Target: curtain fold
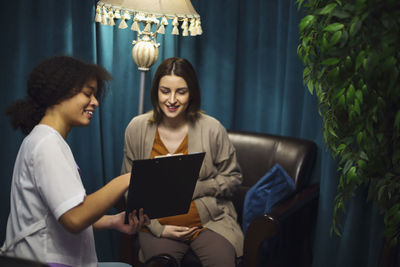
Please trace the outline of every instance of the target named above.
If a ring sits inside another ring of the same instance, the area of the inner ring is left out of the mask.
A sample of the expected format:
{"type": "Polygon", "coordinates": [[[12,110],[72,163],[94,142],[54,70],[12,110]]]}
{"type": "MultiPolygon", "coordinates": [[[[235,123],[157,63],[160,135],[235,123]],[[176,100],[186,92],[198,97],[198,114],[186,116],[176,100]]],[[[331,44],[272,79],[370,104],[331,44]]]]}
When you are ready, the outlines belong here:
{"type": "MultiPolygon", "coordinates": [[[[341,238],[330,232],[337,181],[337,165],[323,144],[321,128],[322,120],[318,113],[317,100],[302,84],[303,67],[296,53],[298,41],[298,24],[302,15],[297,9],[295,1],[263,0],[248,1],[242,0],[191,0],[202,19],[203,35],[192,37],[173,36],[169,33],[172,27],[168,25],[165,35],[159,35],[159,59],[147,74],[144,111],[151,110],[149,91],[152,78],[158,65],[165,59],[172,56],[184,57],[190,60],[197,72],[202,92],[202,109],[219,120],[229,130],[263,132],[304,138],[314,140],[318,146],[318,157],[311,180],[320,182],[321,187],[317,221],[314,234],[314,267],[325,266],[377,266],[382,240],[383,220],[370,203],[366,203],[366,191],[361,189],[355,199],[350,202],[343,220],[343,234],[341,238]]],[[[128,28],[123,30],[94,23],[96,0],[72,0],[68,1],[38,0],[20,0],[4,2],[0,22],[1,31],[5,37],[1,43],[1,93],[0,108],[2,112],[9,104],[25,95],[25,84],[27,76],[33,67],[45,57],[62,54],[74,55],[103,65],[114,77],[104,101],[96,113],[90,126],[73,130],[67,140],[83,173],[83,180],[88,194],[93,192],[119,174],[122,160],[124,131],[130,120],[137,114],[139,92],[140,74],[131,56],[132,42],[137,35],[128,28]]],[[[4,128],[0,132],[3,148],[0,153],[1,167],[0,192],[0,244],[4,240],[7,216],[9,211],[9,194],[14,161],[23,136],[12,130],[8,118],[1,114],[0,121],[4,128]]],[[[119,234],[111,231],[96,232],[96,242],[99,260],[119,260],[119,234]]]]}

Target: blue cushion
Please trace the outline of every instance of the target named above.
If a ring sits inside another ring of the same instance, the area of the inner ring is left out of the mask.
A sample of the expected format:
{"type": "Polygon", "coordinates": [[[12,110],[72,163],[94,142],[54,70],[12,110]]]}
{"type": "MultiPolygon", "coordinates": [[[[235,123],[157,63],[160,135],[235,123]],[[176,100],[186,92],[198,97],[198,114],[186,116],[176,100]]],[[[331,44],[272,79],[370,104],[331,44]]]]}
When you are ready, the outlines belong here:
{"type": "Polygon", "coordinates": [[[246,194],[244,203],[242,223],[243,233],[245,233],[248,227],[253,220],[265,214],[270,212],[272,207],[278,202],[295,191],[295,185],[293,180],[279,164],[275,164],[259,181],[250,188],[246,194]]]}

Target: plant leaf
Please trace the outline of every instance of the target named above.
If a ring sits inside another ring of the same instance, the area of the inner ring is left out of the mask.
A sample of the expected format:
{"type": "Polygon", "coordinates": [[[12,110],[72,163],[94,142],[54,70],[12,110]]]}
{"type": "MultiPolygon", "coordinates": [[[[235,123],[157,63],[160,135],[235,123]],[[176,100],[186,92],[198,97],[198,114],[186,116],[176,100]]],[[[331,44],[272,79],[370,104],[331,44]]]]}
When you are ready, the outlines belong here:
{"type": "Polygon", "coordinates": [[[318,14],[323,15],[325,15],[331,13],[332,11],[337,5],[336,3],[332,3],[327,5],[322,9],[322,10],[318,12],[318,14]]]}
{"type": "Polygon", "coordinates": [[[360,160],[357,161],[357,163],[359,167],[359,168],[364,169],[367,165],[365,161],[360,159],[360,160]]]}
{"type": "Polygon", "coordinates": [[[303,80],[309,76],[311,71],[309,67],[305,67],[303,71],[303,80]]]}
{"type": "Polygon", "coordinates": [[[356,97],[360,103],[361,105],[363,102],[363,94],[361,90],[356,90],[355,94],[356,96],[356,97]]]}
{"type": "Polygon", "coordinates": [[[315,18],[315,16],[313,15],[308,15],[304,17],[300,22],[299,27],[299,31],[302,32],[305,28],[309,26],[314,22],[315,18]]]}
{"type": "Polygon", "coordinates": [[[363,138],[363,132],[362,131],[357,134],[357,139],[356,137],[357,141],[357,143],[359,147],[361,143],[363,138]]]}
{"type": "Polygon", "coordinates": [[[360,110],[360,107],[358,99],[355,99],[354,104],[354,111],[356,112],[359,117],[361,112],[360,110]]]}
{"type": "Polygon", "coordinates": [[[338,5],[342,6],[342,1],[340,0],[335,0],[335,1],[338,5]]]}
{"type": "Polygon", "coordinates": [[[329,42],[330,47],[331,46],[335,46],[333,45],[337,44],[340,39],[342,35],[342,32],[340,31],[338,31],[334,33],[331,38],[329,42]]]}
{"type": "Polygon", "coordinates": [[[329,48],[329,44],[327,39],[327,35],[325,32],[322,37],[321,48],[321,53],[325,53],[325,51],[329,48]]]}
{"type": "Polygon", "coordinates": [[[349,104],[353,102],[354,101],[355,93],[355,89],[353,84],[350,84],[350,85],[346,93],[346,98],[349,104]]]}
{"type": "MultiPolygon", "coordinates": [[[[350,160],[346,161],[346,162],[343,169],[343,173],[347,173],[351,167],[353,163],[351,160],[350,160]]],[[[348,154],[350,154],[349,152],[348,154]]]]}
{"type": "Polygon", "coordinates": [[[343,151],[346,147],[346,145],[344,144],[340,144],[337,149],[339,152],[343,151]]]}
{"type": "Polygon", "coordinates": [[[346,98],[345,100],[345,95],[344,94],[339,97],[338,106],[343,108],[345,106],[346,98]]]}
{"type": "Polygon", "coordinates": [[[382,143],[384,136],[382,133],[378,133],[376,136],[378,140],[379,143],[382,143]]]}
{"type": "Polygon", "coordinates": [[[349,32],[352,37],[357,34],[357,33],[361,27],[361,22],[358,17],[355,17],[353,20],[352,24],[351,22],[350,30],[349,32]]]}
{"type": "Polygon", "coordinates": [[[337,134],[335,133],[332,127],[329,127],[328,130],[331,135],[337,138],[338,138],[337,134]]]}
{"type": "Polygon", "coordinates": [[[342,29],[343,27],[344,29],[344,25],[340,23],[335,22],[337,23],[333,23],[327,26],[323,29],[323,31],[334,32],[335,32],[342,29]]]}
{"type": "Polygon", "coordinates": [[[350,13],[347,12],[341,9],[335,9],[331,14],[332,16],[342,19],[349,18],[351,16],[350,13]]]}
{"type": "Polygon", "coordinates": [[[366,52],[363,49],[362,52],[361,50],[357,56],[356,61],[356,69],[357,71],[363,62],[364,61],[366,52]]]}
{"type": "Polygon", "coordinates": [[[312,93],[313,95],[313,87],[314,89],[313,85],[313,81],[310,79],[307,84],[307,87],[311,95],[312,93]]]}
{"type": "Polygon", "coordinates": [[[363,151],[361,151],[360,154],[360,158],[364,160],[368,161],[368,157],[366,153],[363,151]]]}
{"type": "Polygon", "coordinates": [[[340,61],[339,58],[331,57],[332,58],[328,58],[322,61],[321,64],[329,66],[337,64],[340,61]]]}
{"type": "Polygon", "coordinates": [[[296,2],[298,5],[298,10],[300,10],[304,0],[296,0],[296,2]]]}
{"type": "Polygon", "coordinates": [[[347,88],[343,88],[339,90],[335,92],[335,93],[332,97],[333,100],[335,100],[344,94],[344,93],[346,89],[347,88]]]}
{"type": "Polygon", "coordinates": [[[356,181],[358,177],[356,173],[356,168],[357,167],[353,166],[349,169],[347,176],[346,176],[348,184],[350,182],[356,182],[357,184],[357,181],[356,181]]]}

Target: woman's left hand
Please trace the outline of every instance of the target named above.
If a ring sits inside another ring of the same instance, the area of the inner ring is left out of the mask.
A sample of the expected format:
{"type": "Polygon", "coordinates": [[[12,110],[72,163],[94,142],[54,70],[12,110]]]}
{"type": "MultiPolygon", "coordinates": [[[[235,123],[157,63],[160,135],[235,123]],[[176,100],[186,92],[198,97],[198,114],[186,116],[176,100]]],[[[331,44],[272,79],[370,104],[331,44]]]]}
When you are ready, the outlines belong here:
{"type": "Polygon", "coordinates": [[[115,215],[114,216],[115,221],[114,222],[114,229],[115,229],[123,233],[130,234],[134,234],[144,225],[148,225],[150,222],[150,220],[146,214],[143,214],[143,209],[139,209],[139,216],[137,216],[137,211],[135,210],[128,214],[129,222],[129,224],[125,224],[125,212],[122,212],[115,215]]]}

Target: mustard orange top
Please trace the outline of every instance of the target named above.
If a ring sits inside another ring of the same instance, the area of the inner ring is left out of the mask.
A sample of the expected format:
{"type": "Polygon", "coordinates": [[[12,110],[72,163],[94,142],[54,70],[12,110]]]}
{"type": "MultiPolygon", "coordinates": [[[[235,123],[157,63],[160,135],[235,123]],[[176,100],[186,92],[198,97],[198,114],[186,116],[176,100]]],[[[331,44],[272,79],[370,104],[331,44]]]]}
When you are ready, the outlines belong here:
{"type": "MultiPolygon", "coordinates": [[[[192,201],[189,210],[187,214],[185,214],[174,216],[160,218],[156,219],[163,225],[170,225],[192,227],[200,227],[202,226],[199,214],[196,206],[194,201],[192,201]]],[[[153,158],[157,156],[164,155],[168,154],[169,152],[162,141],[159,134],[158,129],[156,131],[154,142],[151,153],[150,158],[153,158]]],[[[186,135],[184,139],[177,149],[174,154],[182,153],[183,154],[188,154],[188,135],[186,135]]],[[[192,239],[193,241],[204,228],[197,232],[193,235],[192,239]]],[[[148,231],[146,227],[143,231],[148,231]]]]}

